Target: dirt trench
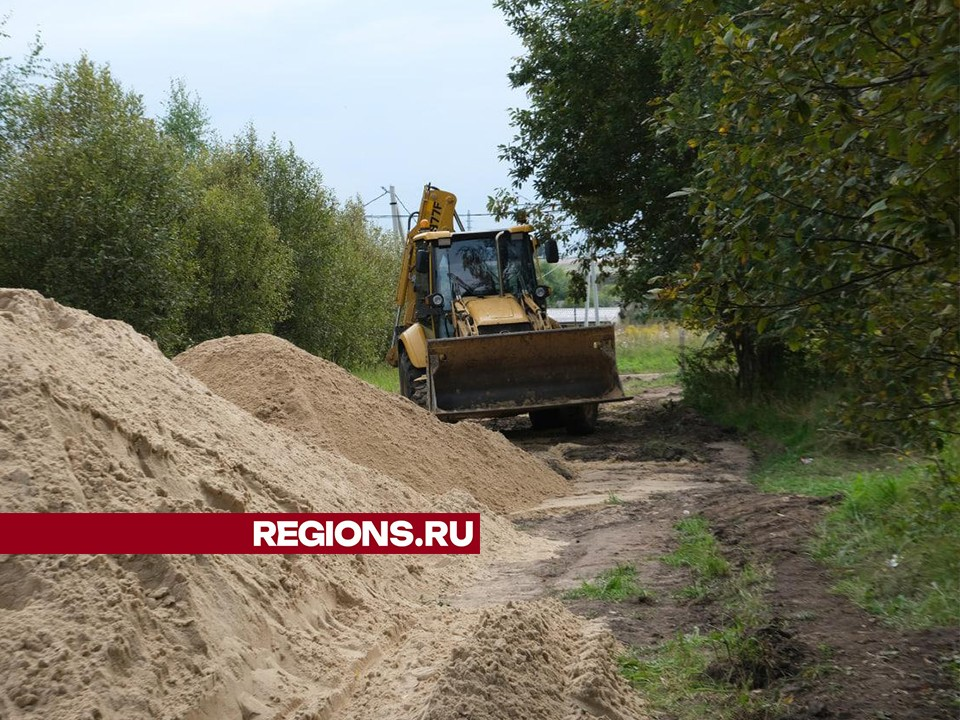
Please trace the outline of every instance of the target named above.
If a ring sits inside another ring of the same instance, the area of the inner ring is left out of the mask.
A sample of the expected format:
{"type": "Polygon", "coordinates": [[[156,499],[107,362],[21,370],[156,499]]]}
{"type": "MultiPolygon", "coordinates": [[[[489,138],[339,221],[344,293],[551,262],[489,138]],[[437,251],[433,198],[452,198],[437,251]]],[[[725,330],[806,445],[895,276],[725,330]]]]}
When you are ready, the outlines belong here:
{"type": "Polygon", "coordinates": [[[932,719],[957,717],[960,695],[945,666],[958,657],[958,633],[950,629],[915,631],[890,628],[830,590],[833,582],[827,570],[811,559],[805,549],[832,500],[760,493],[745,480],[754,459],[732,430],[715,426],[681,404],[678,388],[648,389],[631,402],[605,406],[596,435],[574,439],[558,431],[532,431],[524,418],[488,422],[518,446],[541,458],[574,482],[574,492],[512,515],[516,525],[531,534],[562,543],[554,556],[500,564],[444,600],[453,608],[468,612],[516,601],[559,596],[608,569],[624,563],[635,566],[639,583],[649,594],[635,602],[608,602],[586,599],[564,600],[565,607],[585,617],[602,619],[618,640],[630,647],[646,648],[683,633],[722,627],[729,619],[729,608],[718,602],[682,600],[676,593],[691,581],[687,570],[666,565],[661,558],[676,548],[675,523],[688,516],[706,517],[726,557],[736,566],[757,562],[773,570],[764,599],[771,618],[771,626],[758,630],[780,641],[791,666],[766,689],[774,698],[787,699],[785,718],[863,718],[932,719]]]}

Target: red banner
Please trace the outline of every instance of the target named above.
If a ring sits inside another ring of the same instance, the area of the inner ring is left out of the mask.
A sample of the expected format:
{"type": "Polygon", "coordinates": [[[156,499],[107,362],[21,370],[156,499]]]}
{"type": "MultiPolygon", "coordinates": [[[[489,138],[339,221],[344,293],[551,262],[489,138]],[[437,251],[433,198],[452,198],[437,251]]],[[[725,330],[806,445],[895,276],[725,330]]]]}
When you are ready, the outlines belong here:
{"type": "Polygon", "coordinates": [[[0,554],[477,554],[480,550],[480,513],[318,513],[312,514],[262,513],[0,513],[0,554]]]}

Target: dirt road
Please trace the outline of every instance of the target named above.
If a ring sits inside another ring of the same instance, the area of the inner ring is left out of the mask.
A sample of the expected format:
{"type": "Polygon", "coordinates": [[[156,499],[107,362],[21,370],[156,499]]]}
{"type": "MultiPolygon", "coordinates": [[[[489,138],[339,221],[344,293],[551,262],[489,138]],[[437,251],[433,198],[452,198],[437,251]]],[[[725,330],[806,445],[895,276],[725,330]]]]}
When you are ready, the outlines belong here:
{"type": "Polygon", "coordinates": [[[830,575],[804,551],[830,500],[757,493],[745,480],[753,458],[732,431],[716,427],[680,404],[677,387],[646,390],[632,402],[604,407],[596,435],[573,439],[557,431],[533,432],[522,418],[489,423],[519,446],[542,458],[573,480],[576,491],[566,497],[550,499],[532,510],[513,515],[518,525],[533,534],[564,543],[553,557],[504,564],[448,600],[453,606],[469,609],[543,597],[557,597],[619,564],[634,565],[644,596],[629,603],[585,599],[563,601],[575,613],[604,620],[621,642],[632,647],[648,647],[681,634],[721,627],[730,620],[730,606],[709,599],[685,600],[677,593],[691,582],[688,570],[666,565],[661,558],[677,547],[674,525],[685,517],[701,515],[708,520],[726,558],[739,568],[748,562],[771,570],[763,597],[769,624],[791,661],[781,674],[755,690],[782,704],[790,718],[955,718],[957,689],[943,668],[957,653],[957,634],[949,631],[913,631],[892,629],[832,592],[830,575]]]}

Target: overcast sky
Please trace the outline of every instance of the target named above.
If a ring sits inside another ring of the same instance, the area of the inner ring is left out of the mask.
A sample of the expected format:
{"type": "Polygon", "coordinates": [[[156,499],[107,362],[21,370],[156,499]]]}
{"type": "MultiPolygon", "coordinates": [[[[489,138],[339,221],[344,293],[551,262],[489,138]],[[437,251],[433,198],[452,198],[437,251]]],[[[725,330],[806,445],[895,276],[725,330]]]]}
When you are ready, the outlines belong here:
{"type": "MultiPolygon", "coordinates": [[[[9,15],[5,30],[11,39],[0,39],[0,56],[19,56],[39,30],[46,57],[55,62],[73,62],[84,52],[97,63],[108,63],[119,82],[142,95],[150,114],[159,115],[172,78],[182,78],[207,107],[213,127],[224,137],[230,138],[251,121],[264,139],[274,132],[283,143],[292,142],[300,155],[319,168],[340,199],[360,195],[366,203],[382,193],[381,186],[395,185],[402,201],[413,211],[426,181],[457,193],[459,213],[484,212],[487,194],[508,183],[507,167],[497,159],[497,146],[512,138],[507,109],[523,105],[525,95],[509,88],[506,74],[522,47],[489,0],[471,0],[449,3],[391,3],[368,0],[129,0],[0,0],[0,16],[9,15]]],[[[370,214],[388,214],[386,198],[369,204],[370,214]]]]}

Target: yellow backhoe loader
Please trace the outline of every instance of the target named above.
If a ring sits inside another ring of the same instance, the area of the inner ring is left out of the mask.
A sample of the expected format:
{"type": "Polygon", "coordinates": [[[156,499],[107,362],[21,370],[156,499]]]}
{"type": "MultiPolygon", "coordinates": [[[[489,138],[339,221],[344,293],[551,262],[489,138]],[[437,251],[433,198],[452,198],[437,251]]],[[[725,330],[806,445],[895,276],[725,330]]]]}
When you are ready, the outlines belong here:
{"type": "Polygon", "coordinates": [[[399,369],[401,393],[446,420],[479,417],[498,417],[529,413],[534,428],[566,426],[570,433],[588,433],[595,430],[599,404],[626,399],[616,367],[614,327],[609,324],[564,329],[546,314],[550,288],[540,282],[538,252],[542,252],[547,262],[558,262],[557,242],[548,239],[540,246],[530,224],[480,232],[454,231],[456,196],[427,184],[413,228],[408,231],[397,289],[397,311],[393,339],[386,361],[399,369]]]}

